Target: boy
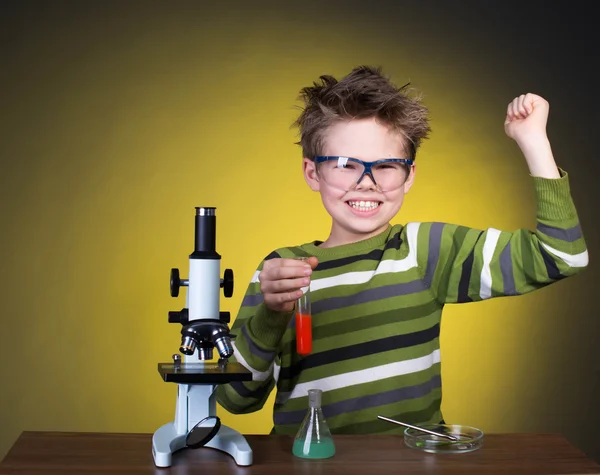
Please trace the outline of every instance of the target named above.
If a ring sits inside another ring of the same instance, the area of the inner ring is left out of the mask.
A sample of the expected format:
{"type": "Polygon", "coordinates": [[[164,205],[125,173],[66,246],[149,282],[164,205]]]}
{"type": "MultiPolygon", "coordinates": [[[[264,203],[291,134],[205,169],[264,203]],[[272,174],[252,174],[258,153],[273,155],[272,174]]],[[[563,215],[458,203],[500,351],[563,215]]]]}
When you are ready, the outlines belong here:
{"type": "Polygon", "coordinates": [[[412,223],[390,226],[414,180],[416,151],[429,132],[426,108],[417,99],[409,98],[404,87],[396,88],[377,68],[359,67],[339,81],[329,76],[321,76],[322,83],[302,89],[305,107],[297,122],[301,135],[304,176],[311,189],[320,193],[323,204],[333,220],[328,239],[277,250],[263,260],[250,284],[231,331],[236,334],[234,359],[253,372],[253,382],[218,386],[217,401],[231,413],[248,413],[261,409],[273,388],[277,386],[273,433],[295,434],[308,408],[307,389],[321,389],[323,412],[332,433],[395,433],[404,429],[377,419],[378,414],[413,424],[442,422],[439,335],[442,309],[445,304],[477,301],[494,297],[524,294],[576,273],[588,265],[588,256],[574,204],[571,199],[567,174],[556,167],[546,132],[549,105],[543,98],[532,94],[518,96],[508,106],[505,123],[506,134],[517,142],[529,167],[537,199],[537,231],[502,232],[492,228],[484,231],[443,223],[412,223]],[[309,285],[312,304],[313,352],[305,357],[296,353],[294,306],[304,287],[309,285]]]}

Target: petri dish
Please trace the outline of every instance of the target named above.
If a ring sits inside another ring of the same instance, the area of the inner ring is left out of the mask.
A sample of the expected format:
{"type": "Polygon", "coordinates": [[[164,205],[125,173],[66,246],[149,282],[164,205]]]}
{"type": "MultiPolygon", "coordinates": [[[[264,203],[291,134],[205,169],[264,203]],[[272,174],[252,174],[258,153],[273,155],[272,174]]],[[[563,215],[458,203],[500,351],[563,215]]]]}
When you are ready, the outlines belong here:
{"type": "Polygon", "coordinates": [[[409,428],[404,431],[404,440],[407,447],[429,453],[465,453],[472,452],[479,449],[483,443],[483,432],[476,428],[468,426],[451,424],[430,424],[419,426],[426,429],[444,434],[455,436],[459,439],[455,441],[429,434],[409,428]]]}

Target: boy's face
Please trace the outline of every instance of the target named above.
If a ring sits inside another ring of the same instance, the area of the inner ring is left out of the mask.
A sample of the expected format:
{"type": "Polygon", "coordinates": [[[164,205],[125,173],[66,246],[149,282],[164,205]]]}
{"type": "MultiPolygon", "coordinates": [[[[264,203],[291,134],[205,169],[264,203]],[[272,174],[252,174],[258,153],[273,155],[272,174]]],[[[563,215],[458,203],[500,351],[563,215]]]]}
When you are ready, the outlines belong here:
{"type": "MultiPolygon", "coordinates": [[[[337,245],[349,243],[370,238],[384,231],[388,226],[390,221],[400,210],[405,195],[411,187],[414,179],[415,170],[413,165],[409,176],[401,187],[390,192],[383,192],[376,186],[368,175],[364,176],[359,184],[347,191],[330,186],[318,173],[316,164],[311,160],[305,158],[303,163],[305,179],[313,191],[320,192],[323,204],[332,218],[333,222],[331,234],[326,244],[337,245]],[[361,209],[357,202],[371,202],[364,204],[371,209],[361,209]]],[[[337,123],[329,129],[325,137],[323,155],[351,157],[370,162],[385,158],[408,158],[405,145],[405,139],[399,134],[391,132],[386,126],[380,124],[374,119],[362,119],[337,123]]]]}

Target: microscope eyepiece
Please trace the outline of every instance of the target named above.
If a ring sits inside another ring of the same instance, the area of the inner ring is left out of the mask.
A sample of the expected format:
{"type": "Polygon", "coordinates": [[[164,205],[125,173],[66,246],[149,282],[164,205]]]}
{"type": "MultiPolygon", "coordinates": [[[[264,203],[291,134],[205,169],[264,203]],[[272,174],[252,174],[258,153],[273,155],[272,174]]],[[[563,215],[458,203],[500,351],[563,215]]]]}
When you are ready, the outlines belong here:
{"type": "Polygon", "coordinates": [[[195,226],[194,253],[191,255],[201,258],[220,259],[220,255],[216,251],[216,208],[212,207],[196,207],[195,226]]]}
{"type": "Polygon", "coordinates": [[[196,215],[201,216],[215,216],[216,214],[216,208],[214,207],[196,207],[196,215]]]}

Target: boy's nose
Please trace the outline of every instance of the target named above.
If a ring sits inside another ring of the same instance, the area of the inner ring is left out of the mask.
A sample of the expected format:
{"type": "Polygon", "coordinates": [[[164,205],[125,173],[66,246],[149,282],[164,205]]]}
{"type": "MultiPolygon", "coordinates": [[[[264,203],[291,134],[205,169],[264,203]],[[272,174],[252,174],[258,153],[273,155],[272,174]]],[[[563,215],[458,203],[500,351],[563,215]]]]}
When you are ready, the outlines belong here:
{"type": "Polygon", "coordinates": [[[357,184],[356,183],[356,188],[365,189],[376,189],[377,187],[376,183],[375,183],[374,179],[370,173],[365,173],[359,180],[357,184]]]}

